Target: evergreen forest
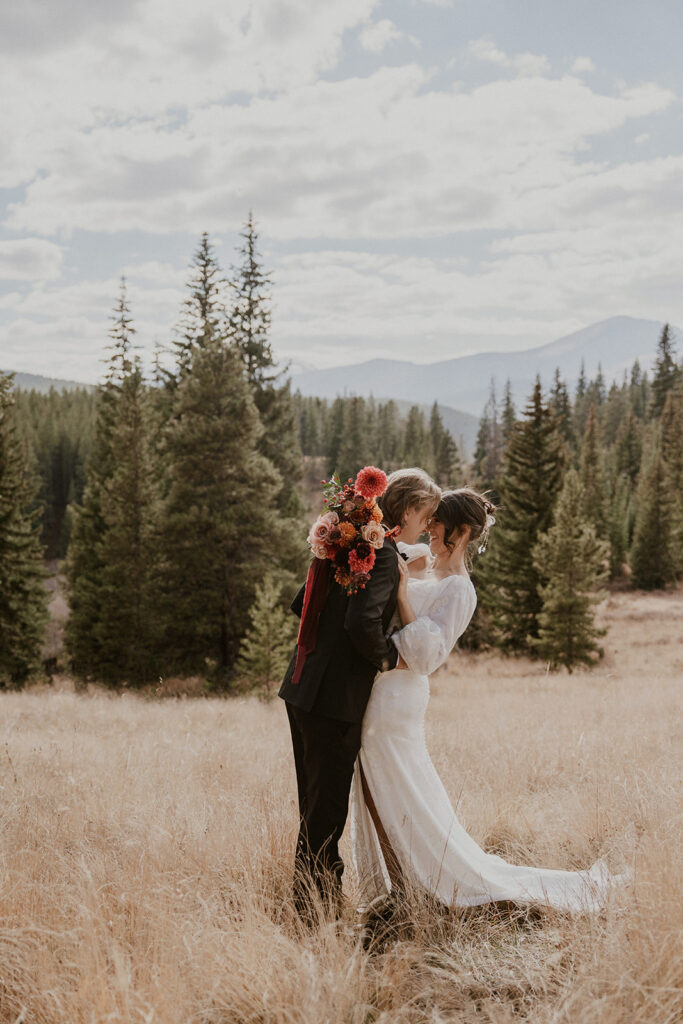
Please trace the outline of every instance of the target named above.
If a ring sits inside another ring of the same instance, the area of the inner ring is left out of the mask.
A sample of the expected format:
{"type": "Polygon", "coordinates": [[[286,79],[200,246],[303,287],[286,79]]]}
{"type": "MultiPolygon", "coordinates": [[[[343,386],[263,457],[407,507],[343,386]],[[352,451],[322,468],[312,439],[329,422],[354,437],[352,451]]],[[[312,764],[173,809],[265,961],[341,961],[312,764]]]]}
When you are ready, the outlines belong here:
{"type": "Polygon", "coordinates": [[[199,675],[210,688],[268,694],[283,671],[296,634],[288,604],[307,570],[307,525],[318,510],[320,478],[336,472],[345,479],[370,462],[389,472],[402,466],[422,465],[444,489],[468,483],[487,491],[498,507],[485,554],[473,553],[473,577],[478,593],[477,613],[462,642],[473,650],[490,646],[543,659],[552,669],[592,663],[602,653],[594,609],[606,587],[667,588],[683,576],[683,370],[669,326],[652,342],[657,357],[649,376],[636,362],[621,382],[581,376],[573,394],[558,374],[547,393],[537,381],[524,408],[516,410],[508,382],[499,398],[495,382],[481,418],[474,458],[467,464],[434,405],[428,414],[416,405],[402,413],[397,403],[352,396],[328,400],[293,394],[270,346],[271,282],[258,251],[258,236],[251,214],[243,227],[235,268],[225,277],[207,233],[203,234],[191,261],[186,292],[172,340],[157,349],[150,380],[143,373],[124,278],[112,314],[103,379],[95,389],[20,391],[7,373],[0,376],[0,686],[20,686],[44,670],[40,654],[47,620],[46,565],[65,576],[69,608],[61,667],[78,678],[118,686],[145,686],[172,675],[199,675]]]}

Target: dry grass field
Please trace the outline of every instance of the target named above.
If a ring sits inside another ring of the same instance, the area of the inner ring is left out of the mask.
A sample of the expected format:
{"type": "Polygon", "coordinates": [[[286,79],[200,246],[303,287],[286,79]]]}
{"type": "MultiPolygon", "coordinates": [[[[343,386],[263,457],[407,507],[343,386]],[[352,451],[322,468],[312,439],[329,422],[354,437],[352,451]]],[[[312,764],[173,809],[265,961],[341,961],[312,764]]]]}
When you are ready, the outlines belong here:
{"type": "MultiPolygon", "coordinates": [[[[683,677],[683,590],[672,595],[616,594],[600,612],[609,628],[606,658],[594,672],[548,675],[540,664],[458,654],[434,677],[427,729],[433,758],[469,830],[485,848],[521,862],[568,868],[585,867],[602,854],[614,869],[632,867],[636,882],[597,917],[573,917],[548,911],[515,917],[479,911],[440,916],[420,907],[393,940],[364,952],[351,909],[342,928],[327,924],[314,934],[301,932],[287,900],[291,857],[297,823],[293,767],[283,706],[249,699],[158,699],[93,692],[77,695],[67,686],[0,695],[0,1023],[5,1024],[143,1024],[384,1024],[529,1021],[533,1024],[673,1024],[683,1018],[679,767],[680,690],[683,677]]],[[[346,885],[353,900],[355,882],[349,869],[346,885]]]]}

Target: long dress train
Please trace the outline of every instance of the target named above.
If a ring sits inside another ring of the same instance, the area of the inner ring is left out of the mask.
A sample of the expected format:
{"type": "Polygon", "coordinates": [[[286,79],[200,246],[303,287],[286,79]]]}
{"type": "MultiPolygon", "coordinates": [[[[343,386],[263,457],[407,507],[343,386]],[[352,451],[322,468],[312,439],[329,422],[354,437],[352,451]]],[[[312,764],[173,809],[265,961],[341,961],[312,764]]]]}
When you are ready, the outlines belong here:
{"type": "Polygon", "coordinates": [[[377,675],[363,722],[362,745],[356,764],[351,793],[350,824],[353,861],[367,900],[390,890],[389,871],[363,790],[364,780],[377,816],[402,873],[448,906],[469,906],[496,901],[541,904],[572,911],[590,911],[602,907],[615,883],[622,882],[627,876],[611,875],[603,860],[584,871],[566,871],[511,864],[497,855],[486,853],[462,827],[427,750],[423,725],[429,696],[428,675],[443,663],[470,620],[476,605],[476,593],[469,577],[456,575],[440,579],[428,576],[408,581],[410,602],[418,618],[393,635],[394,642],[410,670],[395,670],[377,675]]]}

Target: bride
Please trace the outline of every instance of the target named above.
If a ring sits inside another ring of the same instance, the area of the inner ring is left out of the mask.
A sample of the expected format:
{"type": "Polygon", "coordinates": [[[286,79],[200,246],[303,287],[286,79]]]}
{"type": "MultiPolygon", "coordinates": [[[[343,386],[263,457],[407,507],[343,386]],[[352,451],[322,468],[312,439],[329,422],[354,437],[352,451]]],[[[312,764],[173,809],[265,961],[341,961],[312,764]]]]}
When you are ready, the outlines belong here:
{"type": "Polygon", "coordinates": [[[585,871],[565,871],[512,864],[481,849],[460,823],[426,748],[424,722],[429,695],[428,676],[442,665],[474,613],[477,597],[466,567],[467,546],[473,540],[485,547],[488,529],[494,523],[492,503],[472,489],[465,488],[445,493],[430,523],[430,545],[401,546],[410,563],[424,566],[418,577],[411,576],[402,558],[398,605],[403,625],[392,637],[400,656],[396,669],[377,675],[363,721],[361,749],[356,762],[351,797],[350,820],[353,858],[366,900],[401,890],[406,877],[447,906],[469,906],[496,901],[542,904],[565,910],[596,910],[605,903],[609,889],[623,877],[611,875],[601,860],[585,871]]]}

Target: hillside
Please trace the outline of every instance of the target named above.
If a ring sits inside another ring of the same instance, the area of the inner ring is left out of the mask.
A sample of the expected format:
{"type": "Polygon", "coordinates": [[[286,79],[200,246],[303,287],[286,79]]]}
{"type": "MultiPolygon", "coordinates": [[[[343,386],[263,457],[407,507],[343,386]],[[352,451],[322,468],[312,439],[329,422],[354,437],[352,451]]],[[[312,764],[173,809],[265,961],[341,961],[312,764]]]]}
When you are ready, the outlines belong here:
{"type": "MultiPolygon", "coordinates": [[[[575,385],[583,362],[588,376],[595,375],[601,365],[606,380],[620,379],[637,358],[646,369],[653,361],[663,322],[617,316],[592,325],[540,347],[516,352],[487,352],[426,364],[395,360],[376,359],[360,364],[292,374],[292,385],[304,394],[330,398],[345,393],[393,397],[414,403],[429,404],[435,400],[451,408],[479,416],[487,399],[491,379],[495,378],[500,392],[509,377],[516,403],[523,403],[530,391],[537,373],[548,386],[557,367],[571,388],[575,385]]],[[[674,327],[674,335],[682,333],[674,327]]]]}
{"type": "Polygon", "coordinates": [[[55,378],[50,378],[33,374],[7,370],[3,370],[4,373],[15,372],[15,382],[16,386],[24,390],[34,390],[43,393],[48,393],[51,387],[57,390],[70,390],[78,388],[83,388],[87,390],[94,390],[95,385],[70,380],[55,378]]]}

